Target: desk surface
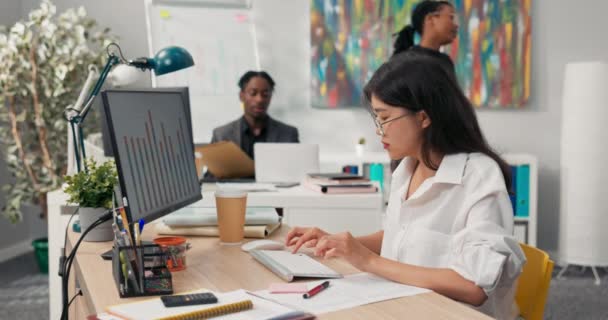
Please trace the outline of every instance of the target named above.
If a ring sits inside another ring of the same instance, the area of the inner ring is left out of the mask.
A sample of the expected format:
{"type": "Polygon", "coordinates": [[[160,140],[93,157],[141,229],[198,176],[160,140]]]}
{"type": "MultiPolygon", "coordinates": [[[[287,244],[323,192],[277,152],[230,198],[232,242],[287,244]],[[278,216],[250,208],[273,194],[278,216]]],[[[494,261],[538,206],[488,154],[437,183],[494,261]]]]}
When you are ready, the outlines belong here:
{"type": "MultiPolygon", "coordinates": [[[[189,241],[193,246],[187,253],[187,270],[173,273],[174,292],[178,293],[203,288],[221,292],[239,289],[255,290],[266,289],[270,283],[283,281],[248,255],[240,250],[240,246],[220,246],[218,238],[190,237],[189,241]]],[[[318,319],[402,319],[406,313],[409,318],[450,319],[490,319],[487,316],[459,303],[453,301],[436,293],[432,292],[419,295],[376,303],[320,315],[318,319]]],[[[75,272],[84,295],[81,299],[86,299],[87,310],[88,314],[101,313],[106,306],[147,298],[120,299],[112,277],[111,262],[102,260],[100,254],[111,248],[111,242],[95,243],[83,242],[76,256],[75,272]]],[[[322,261],[332,268],[344,274],[349,274],[359,272],[340,258],[322,261]]],[[[150,240],[154,239],[153,226],[144,230],[143,240],[150,240]]],[[[271,238],[283,240],[288,228],[284,226],[271,238]]],[[[69,232],[69,247],[76,242],[80,234],[69,232]]]]}

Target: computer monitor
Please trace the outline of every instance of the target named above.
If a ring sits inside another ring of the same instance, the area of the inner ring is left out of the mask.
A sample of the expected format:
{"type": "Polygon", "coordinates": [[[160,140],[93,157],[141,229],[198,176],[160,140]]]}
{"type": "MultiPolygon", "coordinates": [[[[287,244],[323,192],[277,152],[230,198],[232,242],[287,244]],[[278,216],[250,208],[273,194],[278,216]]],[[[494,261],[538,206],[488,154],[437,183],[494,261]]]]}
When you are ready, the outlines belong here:
{"type": "Polygon", "coordinates": [[[148,222],[201,199],[201,189],[196,172],[190,115],[181,89],[144,89],[110,90],[102,92],[103,104],[120,182],[121,199],[126,211],[129,222],[137,221],[141,218],[148,222]]]}
{"type": "MultiPolygon", "coordinates": [[[[99,99],[95,99],[94,104],[93,110],[99,110],[100,114],[100,125],[102,133],[102,138],[104,153],[105,157],[113,157],[114,153],[111,141],[110,136],[107,120],[101,97],[99,99]]],[[[191,117],[190,100],[189,91],[188,87],[165,87],[167,88],[139,89],[137,89],[143,92],[146,91],[156,91],[179,92],[182,96],[184,100],[184,105],[187,118],[191,120],[187,121],[191,136],[193,137],[193,133],[191,117]]]]}

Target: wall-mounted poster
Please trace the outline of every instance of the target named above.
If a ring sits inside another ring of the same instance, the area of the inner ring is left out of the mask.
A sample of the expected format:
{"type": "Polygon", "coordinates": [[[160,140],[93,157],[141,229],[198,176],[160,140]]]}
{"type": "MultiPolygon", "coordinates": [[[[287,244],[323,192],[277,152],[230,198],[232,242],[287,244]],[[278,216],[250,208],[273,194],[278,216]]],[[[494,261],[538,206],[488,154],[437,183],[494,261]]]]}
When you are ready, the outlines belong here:
{"type": "MultiPolygon", "coordinates": [[[[312,106],[322,108],[342,108],[362,105],[362,88],[377,68],[389,58],[392,50],[393,35],[410,22],[411,12],[420,0],[311,0],[311,74],[312,106]]],[[[460,28],[455,42],[443,49],[454,61],[457,76],[463,90],[476,108],[520,108],[526,105],[530,95],[531,41],[531,0],[453,0],[460,28]]]]}

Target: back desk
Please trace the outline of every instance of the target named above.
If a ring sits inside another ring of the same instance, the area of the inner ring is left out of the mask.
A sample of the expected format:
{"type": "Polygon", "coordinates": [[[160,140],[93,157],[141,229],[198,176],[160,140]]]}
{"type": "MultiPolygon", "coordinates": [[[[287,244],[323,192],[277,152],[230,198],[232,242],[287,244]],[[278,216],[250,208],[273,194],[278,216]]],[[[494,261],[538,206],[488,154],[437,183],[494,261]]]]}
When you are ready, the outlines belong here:
{"type": "MultiPolygon", "coordinates": [[[[266,206],[278,208],[283,208],[284,223],[294,226],[317,226],[331,232],[349,231],[358,236],[372,233],[378,231],[381,227],[382,217],[384,208],[382,193],[366,194],[324,194],[313,191],[300,186],[289,188],[277,188],[277,192],[248,192],[247,206],[266,206]]],[[[203,184],[203,199],[192,206],[215,207],[214,192],[216,188],[215,184],[203,184]]]]}

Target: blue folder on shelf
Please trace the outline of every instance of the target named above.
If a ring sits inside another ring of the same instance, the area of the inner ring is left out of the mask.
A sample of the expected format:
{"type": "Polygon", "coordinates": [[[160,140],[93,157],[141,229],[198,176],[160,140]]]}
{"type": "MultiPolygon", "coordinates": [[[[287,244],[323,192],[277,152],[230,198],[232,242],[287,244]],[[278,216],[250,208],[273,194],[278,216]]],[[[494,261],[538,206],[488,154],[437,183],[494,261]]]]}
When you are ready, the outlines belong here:
{"type": "Polygon", "coordinates": [[[511,170],[511,183],[509,191],[508,189],[509,195],[509,196],[512,206],[513,213],[515,216],[516,212],[516,206],[517,202],[516,195],[516,189],[517,183],[516,185],[517,178],[516,180],[517,174],[517,166],[513,165],[510,166],[511,170]]]}
{"type": "Polygon", "coordinates": [[[515,194],[516,200],[515,215],[519,217],[528,217],[529,213],[530,179],[530,165],[522,165],[517,167],[516,174],[516,183],[515,194]]]}

